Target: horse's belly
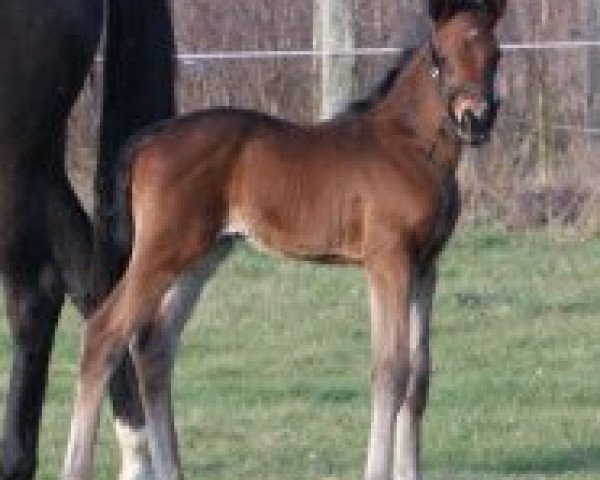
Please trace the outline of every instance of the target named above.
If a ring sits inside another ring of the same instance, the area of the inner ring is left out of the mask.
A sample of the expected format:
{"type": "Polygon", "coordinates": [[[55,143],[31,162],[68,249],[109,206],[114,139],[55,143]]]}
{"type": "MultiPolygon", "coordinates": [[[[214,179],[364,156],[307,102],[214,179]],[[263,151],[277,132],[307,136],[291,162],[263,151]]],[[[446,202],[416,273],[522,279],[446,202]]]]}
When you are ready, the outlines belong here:
{"type": "Polygon", "coordinates": [[[362,243],[355,227],[351,222],[347,225],[332,222],[304,221],[289,219],[285,222],[275,222],[267,220],[260,215],[242,214],[236,212],[230,216],[225,228],[221,232],[222,236],[236,236],[244,238],[259,251],[279,257],[285,257],[321,261],[329,263],[357,263],[361,261],[362,255],[362,243]]]}

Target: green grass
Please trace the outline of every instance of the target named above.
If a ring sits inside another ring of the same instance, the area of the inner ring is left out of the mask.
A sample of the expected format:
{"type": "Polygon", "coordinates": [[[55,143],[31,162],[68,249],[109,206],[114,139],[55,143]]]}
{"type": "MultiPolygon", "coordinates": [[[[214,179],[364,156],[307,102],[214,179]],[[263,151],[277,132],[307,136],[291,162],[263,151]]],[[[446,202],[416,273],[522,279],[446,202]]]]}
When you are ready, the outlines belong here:
{"type": "MultiPolygon", "coordinates": [[[[459,233],[443,257],[433,330],[434,375],[425,431],[426,480],[522,480],[559,479],[588,480],[600,478],[600,239],[583,242],[555,239],[550,233],[512,234],[486,230],[459,233]]],[[[358,479],[361,475],[368,428],[369,402],[369,334],[367,298],[360,270],[274,261],[240,247],[221,268],[187,329],[176,368],[175,401],[182,453],[187,479],[312,479],[358,479]]],[[[58,336],[40,448],[40,479],[57,478],[66,439],[79,343],[77,314],[67,308],[58,336]]],[[[96,465],[99,479],[114,479],[116,459],[109,411],[105,409],[96,465]]],[[[10,348],[5,322],[0,323],[0,361],[4,366],[0,380],[0,399],[6,394],[10,348]]]]}

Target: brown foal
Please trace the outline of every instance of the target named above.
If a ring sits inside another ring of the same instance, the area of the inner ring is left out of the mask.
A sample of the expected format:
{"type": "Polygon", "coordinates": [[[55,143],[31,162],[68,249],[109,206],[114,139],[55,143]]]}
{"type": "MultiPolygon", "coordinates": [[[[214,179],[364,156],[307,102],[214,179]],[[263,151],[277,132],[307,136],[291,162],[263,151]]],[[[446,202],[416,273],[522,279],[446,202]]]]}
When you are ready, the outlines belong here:
{"type": "Polygon", "coordinates": [[[366,270],[370,291],[373,354],[371,430],[364,478],[368,480],[421,479],[419,461],[420,425],[426,401],[429,371],[429,328],[436,273],[436,258],[452,231],[459,213],[459,195],[455,174],[462,143],[481,144],[491,131],[495,116],[494,77],[500,52],[493,31],[505,8],[505,1],[429,1],[434,26],[430,39],[416,50],[405,66],[395,70],[371,99],[358,103],[354,111],[318,125],[301,126],[250,111],[219,109],[203,111],[163,123],[136,139],[125,152],[127,208],[132,220],[133,251],[126,273],[108,299],[88,322],[84,340],[81,369],[63,478],[70,480],[89,478],[99,409],[107,380],[117,361],[129,346],[135,362],[146,415],[152,458],[157,477],[164,480],[182,479],[171,405],[171,376],[176,347],[182,328],[204,283],[227,250],[227,237],[241,235],[264,248],[292,258],[359,265],[366,270]]]}

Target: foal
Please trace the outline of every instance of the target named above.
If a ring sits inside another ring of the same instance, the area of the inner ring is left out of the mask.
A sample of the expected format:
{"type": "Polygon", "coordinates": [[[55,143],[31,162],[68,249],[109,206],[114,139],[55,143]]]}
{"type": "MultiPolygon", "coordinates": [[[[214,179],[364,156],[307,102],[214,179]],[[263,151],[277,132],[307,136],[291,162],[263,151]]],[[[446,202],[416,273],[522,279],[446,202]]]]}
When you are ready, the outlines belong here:
{"type": "Polygon", "coordinates": [[[492,2],[432,1],[429,8],[435,26],[430,40],[417,50],[406,67],[394,74],[370,101],[362,102],[359,111],[316,126],[301,126],[249,111],[222,109],[204,111],[161,124],[131,144],[125,153],[124,196],[128,204],[116,209],[121,213],[130,212],[133,228],[133,253],[124,277],[87,326],[64,479],[88,479],[100,404],[107,379],[114,365],[129,346],[138,370],[155,471],[162,480],[182,478],[172,415],[170,385],[175,349],[184,323],[203,284],[226,250],[224,238],[240,234],[262,247],[293,258],[359,265],[366,269],[370,289],[373,357],[371,430],[365,474],[366,480],[419,479],[419,433],[428,385],[429,361],[428,334],[437,255],[453,230],[459,211],[459,195],[455,173],[462,143],[480,144],[487,138],[495,117],[493,81],[500,53],[492,30],[505,9],[505,1],[492,2]]]}

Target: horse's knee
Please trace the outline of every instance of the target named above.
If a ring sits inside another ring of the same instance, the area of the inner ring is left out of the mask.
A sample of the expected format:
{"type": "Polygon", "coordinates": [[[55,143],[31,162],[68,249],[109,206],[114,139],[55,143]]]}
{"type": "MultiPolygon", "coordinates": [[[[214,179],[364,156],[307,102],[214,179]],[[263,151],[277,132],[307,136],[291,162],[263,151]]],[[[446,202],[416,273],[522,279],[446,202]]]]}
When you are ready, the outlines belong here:
{"type": "Polygon", "coordinates": [[[149,322],[139,329],[134,341],[131,345],[133,356],[140,374],[144,375],[147,387],[151,390],[161,390],[166,388],[165,380],[170,373],[178,347],[180,334],[186,321],[190,315],[202,284],[202,279],[191,277],[181,279],[167,290],[149,322]]]}
{"type": "Polygon", "coordinates": [[[141,330],[137,336],[136,340],[131,344],[133,357],[139,379],[143,384],[144,396],[150,399],[163,392],[169,387],[169,378],[175,352],[175,341],[172,337],[173,333],[168,329],[164,329],[159,325],[154,324],[141,330]]]}
{"type": "Polygon", "coordinates": [[[46,382],[47,368],[54,332],[63,298],[60,280],[50,266],[40,269],[34,269],[30,272],[14,270],[5,279],[8,319],[14,343],[13,363],[5,424],[5,434],[0,471],[0,478],[19,480],[32,478],[36,467],[37,431],[46,382]]]}
{"type": "Polygon", "coordinates": [[[18,347],[37,347],[49,341],[52,336],[64,298],[64,292],[61,281],[54,268],[48,265],[37,272],[26,276],[16,276],[7,278],[5,287],[7,300],[7,313],[13,340],[18,347]]]}
{"type": "Polygon", "coordinates": [[[410,376],[410,365],[408,349],[400,349],[388,355],[376,355],[374,364],[371,373],[371,377],[372,385],[376,388],[382,388],[386,390],[392,390],[399,397],[403,396],[407,389],[410,376]]]}
{"type": "Polygon", "coordinates": [[[126,350],[126,342],[120,338],[109,335],[105,335],[101,338],[97,337],[92,341],[85,341],[85,345],[82,356],[80,372],[80,377],[84,383],[92,383],[108,381],[109,377],[119,364],[126,350]]]}
{"type": "Polygon", "coordinates": [[[124,327],[118,319],[111,316],[110,309],[105,309],[101,307],[92,318],[88,321],[85,334],[80,373],[82,378],[86,380],[94,381],[99,378],[103,379],[113,372],[118,366],[125,355],[128,339],[124,327]]]}
{"type": "Polygon", "coordinates": [[[126,275],[97,310],[87,324],[84,345],[81,368],[82,377],[89,376],[93,378],[100,374],[112,373],[117,367],[123,358],[130,343],[136,343],[151,318],[152,305],[157,302],[157,296],[154,292],[156,280],[144,283],[145,276],[131,273],[126,275]]]}

